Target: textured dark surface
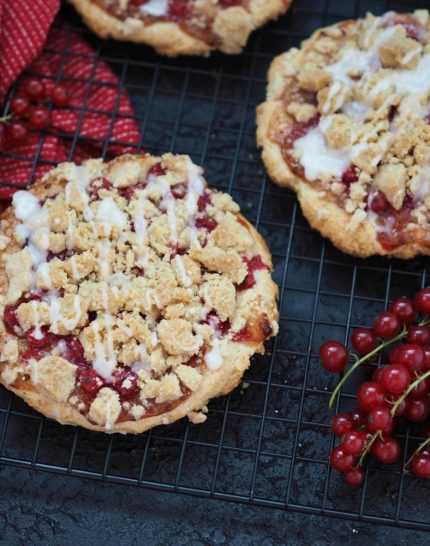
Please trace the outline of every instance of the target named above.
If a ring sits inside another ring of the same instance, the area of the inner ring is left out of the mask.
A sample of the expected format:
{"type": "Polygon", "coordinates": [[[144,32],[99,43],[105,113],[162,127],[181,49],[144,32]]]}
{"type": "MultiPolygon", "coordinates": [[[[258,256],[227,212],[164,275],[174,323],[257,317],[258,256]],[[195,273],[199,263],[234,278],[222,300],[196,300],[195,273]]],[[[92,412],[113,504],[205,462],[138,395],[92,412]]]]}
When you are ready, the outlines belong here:
{"type": "MultiPolygon", "coordinates": [[[[266,238],[274,256],[275,278],[281,288],[281,330],[264,357],[257,357],[245,378],[246,388],[239,388],[229,396],[211,403],[207,424],[196,426],[181,422],[138,437],[107,436],[62,426],[42,418],[2,388],[0,392],[0,462],[6,465],[2,471],[0,519],[4,543],[87,544],[146,543],[262,543],[320,544],[347,543],[401,544],[426,542],[424,534],[399,528],[430,529],[430,489],[428,483],[413,478],[398,465],[380,470],[374,461],[369,464],[365,488],[354,491],[343,485],[339,476],[330,472],[326,461],[334,440],[328,431],[331,414],[326,404],[336,379],[321,372],[316,355],[320,342],[330,337],[348,338],[352,326],[366,324],[392,299],[405,292],[410,294],[428,282],[425,258],[403,263],[377,258],[360,262],[340,253],[308,227],[291,192],[276,187],[266,177],[255,144],[255,106],[264,99],[266,71],[274,55],[294,45],[318,26],[371,10],[380,13],[388,9],[405,10],[428,6],[428,1],[372,1],[296,0],[290,14],[256,33],[243,56],[228,58],[218,54],[208,59],[161,59],[144,47],[101,42],[84,29],[70,7],[64,10],[73,32],[81,33],[94,45],[96,56],[109,62],[132,97],[143,134],[142,146],[152,152],[183,152],[204,165],[209,183],[230,192],[266,238]],[[374,525],[380,522],[397,526],[396,531],[374,525]],[[176,493],[149,492],[145,486],[176,493]],[[101,484],[101,479],[130,485],[101,484]],[[226,504],[222,499],[231,499],[242,504],[226,504]],[[53,475],[70,473],[76,479],[53,475]],[[31,468],[43,470],[49,474],[27,470],[31,468]],[[98,481],[80,481],[84,476],[98,481]],[[201,495],[199,500],[184,495],[201,495]]],[[[404,448],[404,461],[417,443],[416,430],[404,428],[396,433],[404,448]]],[[[345,388],[336,409],[352,407],[354,381],[345,388]]]]}
{"type": "Polygon", "coordinates": [[[1,484],[0,507],[0,542],[9,546],[35,546],[118,545],[233,546],[329,546],[345,544],[352,546],[399,546],[428,544],[428,535],[424,532],[398,529],[394,532],[389,527],[359,523],[318,516],[305,515],[205,499],[199,499],[109,484],[94,483],[90,481],[19,470],[7,467],[0,471],[1,484]]]}

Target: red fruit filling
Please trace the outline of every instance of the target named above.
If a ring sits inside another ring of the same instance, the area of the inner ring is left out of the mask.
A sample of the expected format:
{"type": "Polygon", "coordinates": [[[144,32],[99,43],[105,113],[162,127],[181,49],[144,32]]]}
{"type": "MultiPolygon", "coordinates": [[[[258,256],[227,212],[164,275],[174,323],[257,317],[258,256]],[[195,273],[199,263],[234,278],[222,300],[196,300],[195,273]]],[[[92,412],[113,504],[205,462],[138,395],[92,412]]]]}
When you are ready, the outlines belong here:
{"type": "Polygon", "coordinates": [[[118,393],[122,399],[131,399],[138,393],[137,377],[135,373],[131,371],[127,370],[123,370],[118,372],[114,378],[113,386],[118,393]]]}
{"type": "Polygon", "coordinates": [[[91,196],[97,196],[99,195],[99,191],[103,189],[108,190],[110,190],[113,186],[113,185],[108,179],[103,177],[104,178],[100,178],[93,180],[88,191],[91,196]]]}
{"type": "Polygon", "coordinates": [[[261,256],[257,255],[250,259],[246,257],[243,258],[243,261],[248,264],[248,271],[246,276],[240,285],[237,286],[237,290],[241,291],[252,288],[256,283],[255,272],[259,270],[268,269],[268,268],[264,263],[261,256]]]}
{"type": "Polygon", "coordinates": [[[229,320],[221,321],[219,317],[213,313],[208,314],[203,323],[208,324],[213,327],[216,332],[217,336],[222,336],[226,335],[229,331],[231,326],[229,320]]]}
{"type": "Polygon", "coordinates": [[[8,332],[14,335],[18,335],[17,334],[21,328],[19,322],[16,311],[17,308],[9,306],[5,308],[3,318],[8,332]]]}
{"type": "Polygon", "coordinates": [[[342,183],[346,185],[347,186],[358,181],[358,174],[357,174],[355,166],[352,165],[347,168],[343,174],[341,179],[342,183]]]}
{"type": "Polygon", "coordinates": [[[189,0],[170,0],[169,5],[168,11],[168,15],[173,19],[183,20],[191,17],[192,9],[189,0]]]}
{"type": "Polygon", "coordinates": [[[79,339],[73,336],[64,336],[63,339],[64,345],[63,354],[64,358],[77,365],[88,365],[84,355],[84,349],[79,339]]]}
{"type": "Polygon", "coordinates": [[[175,199],[183,199],[186,195],[188,190],[187,189],[187,185],[182,183],[175,185],[171,187],[171,192],[175,199]]]}
{"type": "Polygon", "coordinates": [[[149,169],[148,173],[148,177],[152,175],[153,176],[161,176],[165,174],[166,174],[166,172],[164,168],[162,166],[160,162],[155,164],[149,169]]]}
{"type": "Polygon", "coordinates": [[[53,342],[55,335],[49,332],[47,327],[45,326],[40,329],[40,332],[38,332],[33,328],[27,331],[26,336],[26,340],[28,344],[31,348],[41,348],[53,342]]]}
{"type": "Polygon", "coordinates": [[[78,378],[78,384],[81,389],[87,394],[94,395],[103,387],[104,383],[103,379],[97,374],[94,369],[89,368],[85,368],[80,370],[78,378]]]}
{"type": "Polygon", "coordinates": [[[198,204],[198,208],[199,212],[203,212],[206,208],[211,202],[210,196],[206,193],[199,197],[198,204]]]}
{"type": "Polygon", "coordinates": [[[147,184],[141,183],[131,186],[130,186],[124,189],[120,192],[123,197],[129,201],[133,198],[136,192],[136,191],[145,189],[146,185],[147,184]]]}
{"type": "Polygon", "coordinates": [[[195,220],[194,224],[196,228],[203,228],[210,232],[214,230],[217,227],[218,223],[213,219],[205,216],[203,217],[197,217],[195,220]]]}

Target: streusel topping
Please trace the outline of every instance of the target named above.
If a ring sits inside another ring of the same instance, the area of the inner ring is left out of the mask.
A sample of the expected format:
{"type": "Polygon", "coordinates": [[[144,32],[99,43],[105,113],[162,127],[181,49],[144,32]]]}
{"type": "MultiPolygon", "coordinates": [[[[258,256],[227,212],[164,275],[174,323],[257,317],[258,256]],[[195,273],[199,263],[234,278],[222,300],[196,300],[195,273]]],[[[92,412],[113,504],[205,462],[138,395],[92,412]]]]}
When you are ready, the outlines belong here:
{"type": "Polygon", "coordinates": [[[418,237],[425,244],[430,244],[429,222],[430,218],[430,102],[430,19],[427,10],[419,10],[411,14],[387,13],[381,17],[367,16],[364,20],[348,21],[319,31],[316,37],[303,44],[301,51],[293,50],[286,54],[283,89],[279,97],[284,101],[286,118],[279,116],[272,123],[271,138],[281,145],[284,157],[296,175],[313,184],[317,184],[351,214],[350,229],[354,229],[365,220],[372,222],[382,245],[389,250],[418,237]]]}
{"type": "Polygon", "coordinates": [[[138,419],[169,411],[199,387],[204,374],[221,368],[234,343],[259,343],[277,330],[276,322],[269,322],[264,312],[265,297],[258,285],[259,276],[269,276],[271,264],[263,262],[247,223],[238,215],[239,209],[230,196],[208,188],[199,168],[188,157],[166,154],[161,158],[124,156],[105,165],[101,160],[90,160],[80,167],[64,163],[60,174],[64,181],[64,190],[41,201],[33,193],[22,191],[16,193],[13,200],[17,224],[13,233],[21,248],[5,254],[5,268],[9,283],[5,297],[4,320],[6,331],[1,359],[18,363],[14,374],[8,367],[4,380],[9,383],[31,381],[47,390],[54,399],[72,404],[93,422],[108,428],[117,422],[138,419]]]}

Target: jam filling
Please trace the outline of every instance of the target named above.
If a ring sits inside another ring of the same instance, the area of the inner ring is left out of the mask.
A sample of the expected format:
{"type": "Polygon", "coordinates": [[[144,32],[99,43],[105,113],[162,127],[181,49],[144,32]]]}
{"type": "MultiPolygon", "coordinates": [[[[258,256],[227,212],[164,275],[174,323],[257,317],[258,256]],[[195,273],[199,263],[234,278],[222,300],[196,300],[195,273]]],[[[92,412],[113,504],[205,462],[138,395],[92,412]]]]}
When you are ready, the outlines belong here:
{"type": "MultiPolygon", "coordinates": [[[[48,326],[43,326],[39,329],[31,328],[26,332],[22,329],[17,316],[17,309],[23,303],[34,301],[46,301],[48,291],[39,291],[35,293],[29,293],[20,298],[14,305],[5,307],[3,318],[7,332],[19,339],[20,359],[28,367],[32,360],[38,361],[47,356],[57,354],[77,366],[75,389],[70,395],[77,397],[79,404],[78,409],[83,415],[87,414],[93,401],[101,389],[107,385],[119,394],[122,410],[116,422],[134,420],[131,411],[134,405],[145,406],[144,418],[164,413],[170,411],[181,403],[191,394],[190,390],[181,384],[182,397],[172,402],[157,403],[155,399],[146,400],[143,404],[140,399],[137,374],[130,368],[119,365],[112,377],[112,381],[107,381],[97,373],[92,364],[85,357],[84,348],[78,338],[72,335],[60,335],[50,332],[48,326]]],[[[202,322],[213,326],[217,339],[229,335],[234,341],[248,343],[259,343],[271,335],[272,329],[264,320],[256,324],[250,323],[241,332],[232,333],[230,321],[221,321],[215,312],[210,312],[202,322]]],[[[194,227],[198,231],[202,246],[206,245],[208,234],[216,228],[218,224],[212,217],[208,216],[208,211],[214,190],[205,187],[204,192],[198,199],[197,206],[198,212],[193,221],[194,227]]],[[[251,258],[243,257],[248,267],[247,275],[242,283],[236,287],[237,291],[242,291],[253,287],[256,283],[255,272],[259,270],[268,269],[259,255],[251,258]]],[[[117,189],[118,193],[127,200],[133,199],[138,191],[145,189],[151,176],[163,176],[165,172],[160,163],[155,163],[148,172],[147,180],[130,187],[117,189]]],[[[107,178],[100,178],[91,182],[87,190],[91,201],[102,200],[101,190],[112,190],[114,186],[107,178]]],[[[207,348],[203,346],[197,355],[192,356],[185,364],[202,370],[206,368],[204,357],[207,348]]],[[[171,188],[171,194],[177,200],[185,199],[188,189],[186,184],[177,184],[171,188]]],[[[66,249],[59,253],[47,252],[47,262],[55,259],[64,260],[70,258],[73,252],[66,249]]],[[[171,257],[187,254],[190,249],[181,247],[177,243],[172,246],[171,257]]],[[[23,386],[30,377],[30,373],[25,371],[15,382],[25,389],[31,386],[23,386]]],[[[89,312],[87,326],[98,317],[96,312],[89,312]]],[[[136,274],[144,275],[144,270],[137,269],[136,274]]]]}

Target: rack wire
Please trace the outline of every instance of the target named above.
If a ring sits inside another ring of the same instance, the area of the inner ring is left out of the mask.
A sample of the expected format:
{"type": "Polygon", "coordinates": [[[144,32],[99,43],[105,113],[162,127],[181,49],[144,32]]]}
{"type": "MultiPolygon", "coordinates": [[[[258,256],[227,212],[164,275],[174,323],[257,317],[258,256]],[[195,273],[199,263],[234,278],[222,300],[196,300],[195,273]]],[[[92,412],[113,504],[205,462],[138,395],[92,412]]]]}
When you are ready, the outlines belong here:
{"type": "MultiPolygon", "coordinates": [[[[293,194],[272,184],[267,177],[255,145],[255,106],[263,100],[267,70],[273,56],[297,44],[318,27],[371,11],[405,10],[428,7],[427,1],[337,0],[296,0],[289,14],[255,33],[243,55],[232,58],[216,54],[209,59],[164,59],[147,48],[97,40],[83,25],[71,9],[65,7],[56,24],[67,18],[69,35],[80,34],[93,45],[95,58],[107,61],[119,77],[118,95],[126,87],[133,102],[143,138],[136,148],[158,153],[167,151],[187,153],[204,166],[209,183],[231,194],[268,242],[275,261],[274,277],[280,287],[280,334],[268,343],[265,356],[256,356],[241,386],[229,395],[210,403],[207,423],[195,426],[183,420],[136,437],[110,436],[59,425],[37,413],[4,389],[0,389],[0,464],[250,504],[430,531],[430,487],[402,469],[418,440],[418,431],[406,426],[396,434],[403,446],[403,462],[383,468],[371,461],[367,468],[364,488],[355,491],[342,484],[339,475],[330,471],[327,460],[334,443],[329,424],[332,414],[327,404],[336,380],[321,372],[316,353],[321,342],[328,338],[347,339],[353,327],[365,324],[395,297],[422,288],[428,282],[425,258],[404,262],[379,258],[359,261],[339,252],[307,226],[293,194]]],[[[334,411],[354,406],[354,380],[342,392],[334,411]]],[[[73,135],[70,155],[78,142],[95,142],[77,135],[73,135]]],[[[29,181],[40,158],[41,146],[34,157],[27,158],[33,166],[29,181]]],[[[84,114],[93,79],[89,83],[80,114],[84,114]]],[[[64,65],[72,54],[67,48],[61,53],[64,65]]],[[[105,156],[109,141],[99,140],[105,156]]],[[[12,89],[5,104],[5,114],[14,93],[12,89]]],[[[13,185],[13,180],[1,180],[0,185],[13,185]]],[[[111,111],[111,126],[119,114],[111,111]]],[[[62,81],[61,70],[55,80],[62,81]]]]}

